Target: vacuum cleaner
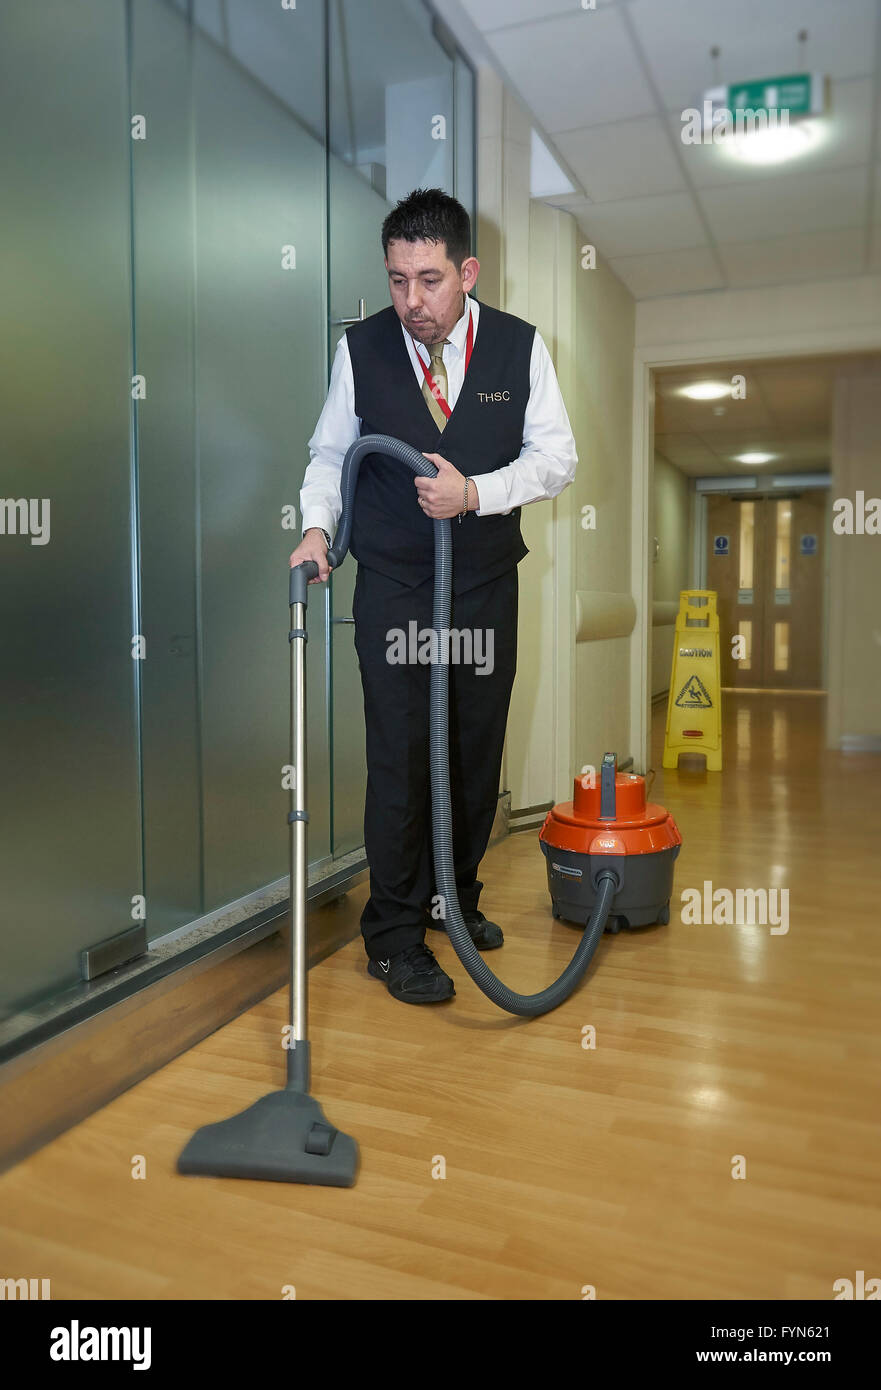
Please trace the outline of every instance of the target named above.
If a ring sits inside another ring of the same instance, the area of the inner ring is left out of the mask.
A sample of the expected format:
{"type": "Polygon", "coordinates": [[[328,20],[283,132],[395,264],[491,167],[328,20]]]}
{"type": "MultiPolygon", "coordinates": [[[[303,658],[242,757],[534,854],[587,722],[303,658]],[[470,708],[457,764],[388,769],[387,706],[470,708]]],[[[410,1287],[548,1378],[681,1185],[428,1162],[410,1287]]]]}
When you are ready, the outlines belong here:
{"type": "MultiPolygon", "coordinates": [[[[486,964],[466,929],[457,895],[453,858],[449,758],[449,674],[446,660],[433,662],[430,677],[430,762],[434,868],[437,885],[445,904],[445,928],[463,968],[486,996],[506,1012],[525,1017],[541,1016],[564,1003],[585,975],[604,931],[668,921],[674,864],[682,839],[667,810],[646,802],[643,777],[618,773],[614,753],[605,754],[597,788],[589,778],[576,778],[573,799],[550,810],[540,833],[554,915],[585,926],[570,964],[553,983],[535,994],[523,995],[508,988],[486,964]]],[[[177,1161],[181,1173],[345,1186],[354,1184],[359,1162],[356,1142],[327,1122],[318,1102],[309,1095],[310,1055],[307,1033],[307,980],[305,897],[307,873],[305,791],[305,618],[308,582],[319,574],[315,562],[306,562],[290,570],[292,762],[295,778],[289,822],[291,829],[291,1038],[286,1089],[267,1095],[236,1117],[198,1130],[177,1161]]],[[[342,513],[327,562],[336,571],[348,553],[359,465],[366,454],[383,454],[408,466],[416,474],[434,478],[438,470],[420,451],[387,435],[367,435],[354,442],[345,455],[341,479],[342,513]]],[[[432,623],[438,633],[450,628],[452,596],[452,545],[449,519],[433,521],[435,570],[432,623]]]]}

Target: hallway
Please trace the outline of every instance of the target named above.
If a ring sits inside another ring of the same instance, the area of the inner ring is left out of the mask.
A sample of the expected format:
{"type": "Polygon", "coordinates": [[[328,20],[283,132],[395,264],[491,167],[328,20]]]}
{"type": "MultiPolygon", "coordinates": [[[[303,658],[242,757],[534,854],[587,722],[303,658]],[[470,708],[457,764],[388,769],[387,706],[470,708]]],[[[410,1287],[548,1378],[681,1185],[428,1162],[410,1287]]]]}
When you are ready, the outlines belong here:
{"type": "MultiPolygon", "coordinates": [[[[822,696],[738,693],[724,697],[724,772],[707,775],[701,767],[660,773],[664,708],[654,714],[654,798],[670,808],[683,834],[670,925],[604,938],[587,982],[560,1010],[529,1023],[502,1015],[474,988],[441,936],[429,941],[460,991],[449,1005],[419,1010],[398,1004],[366,976],[359,939],[311,971],[314,1092],[333,1121],[359,1139],[363,1163],[356,1188],[345,1190],[179,1178],[175,1158],[193,1128],[243,1108],[282,1081],[282,1054],[273,1052],[287,1011],[281,990],[0,1178],[0,1242],[8,1269],[51,1279],[53,1299],[276,1299],[292,1284],[298,1299],[581,1299],[588,1284],[600,1299],[831,1299],[833,1282],[881,1265],[876,1199],[881,1063],[876,1006],[880,965],[877,759],[825,751],[822,696]],[[679,893],[712,887],[789,889],[789,931],[762,926],[682,925],[679,893]],[[746,1159],[745,1181],[731,1179],[736,1155],[746,1159]],[[130,1176],[136,1154],[146,1159],[145,1180],[130,1176]],[[581,1046],[585,1024],[596,1029],[596,1049],[581,1046]]],[[[559,972],[574,947],[574,927],[553,922],[534,831],[495,846],[486,859],[484,906],[506,929],[504,955],[491,961],[513,988],[535,990],[559,972]]],[[[364,887],[349,899],[357,917],[364,887]]]]}

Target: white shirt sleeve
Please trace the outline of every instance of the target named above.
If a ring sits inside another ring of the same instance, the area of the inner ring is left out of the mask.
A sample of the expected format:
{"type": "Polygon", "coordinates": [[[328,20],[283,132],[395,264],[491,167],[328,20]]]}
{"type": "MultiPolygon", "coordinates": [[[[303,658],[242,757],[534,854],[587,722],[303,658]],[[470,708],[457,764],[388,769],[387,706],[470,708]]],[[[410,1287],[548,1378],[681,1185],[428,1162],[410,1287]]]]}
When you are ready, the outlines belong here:
{"type": "Polygon", "coordinates": [[[313,435],[309,441],[310,462],[306,469],[300,495],[303,533],[312,527],[319,527],[334,536],[342,509],[341,488],[341,471],[346,452],[360,435],[361,422],[355,413],[354,380],[346,335],[342,334],[336,349],[327,397],[313,435]]]}
{"type": "Polygon", "coordinates": [[[507,514],[517,507],[556,496],[574,480],[577,457],[575,441],[550,354],[536,329],[530,363],[530,393],[524,418],[522,451],[517,459],[490,473],[472,476],[478,490],[480,505],[477,515],[507,514]]]}

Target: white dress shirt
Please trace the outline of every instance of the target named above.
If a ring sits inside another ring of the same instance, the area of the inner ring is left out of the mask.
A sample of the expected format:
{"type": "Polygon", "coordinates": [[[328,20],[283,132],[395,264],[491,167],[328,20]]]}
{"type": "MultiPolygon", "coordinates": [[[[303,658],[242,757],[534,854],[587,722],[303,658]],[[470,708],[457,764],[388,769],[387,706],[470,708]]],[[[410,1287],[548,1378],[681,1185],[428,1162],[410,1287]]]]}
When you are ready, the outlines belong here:
{"type": "MultiPolygon", "coordinates": [[[[508,514],[514,508],[558,495],[574,479],[577,457],[574,438],[548,349],[536,329],[530,363],[530,390],[523,426],[523,446],[518,458],[489,473],[469,475],[477,487],[480,507],[476,515],[508,514]]],[[[303,533],[312,527],[322,528],[333,537],[342,510],[340,482],[343,459],[350,445],[360,437],[361,421],[355,414],[353,372],[345,333],[337,345],[327,398],[309,445],[310,457],[300,495],[303,533]]],[[[466,310],[451,332],[442,354],[448,382],[447,401],[452,411],[464,382],[469,310],[473,314],[475,344],[479,327],[480,303],[466,295],[466,310]]],[[[418,358],[430,369],[430,354],[424,344],[417,344],[402,323],[401,329],[420,389],[425,378],[418,358]]],[[[435,451],[443,455],[443,435],[435,451]]]]}

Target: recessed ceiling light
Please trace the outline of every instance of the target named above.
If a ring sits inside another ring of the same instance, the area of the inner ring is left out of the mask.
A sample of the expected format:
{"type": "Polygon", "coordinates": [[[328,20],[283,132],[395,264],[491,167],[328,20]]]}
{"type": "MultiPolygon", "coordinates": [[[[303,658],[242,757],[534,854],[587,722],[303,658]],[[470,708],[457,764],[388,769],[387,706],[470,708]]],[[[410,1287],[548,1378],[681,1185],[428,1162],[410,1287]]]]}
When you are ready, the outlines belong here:
{"type": "Polygon", "coordinates": [[[679,394],[695,400],[712,400],[719,399],[725,396],[730,396],[732,388],[730,383],[706,381],[691,384],[679,389],[679,394]]]}
{"type": "Polygon", "coordinates": [[[753,465],[759,465],[767,463],[773,460],[776,456],[772,454],[759,452],[749,452],[735,457],[736,461],[744,464],[753,465]]]}
{"type": "Polygon", "coordinates": [[[817,148],[822,140],[821,128],[816,122],[802,121],[797,124],[764,128],[741,133],[728,134],[718,144],[729,156],[742,162],[758,165],[773,165],[797,158],[817,148]]]}

